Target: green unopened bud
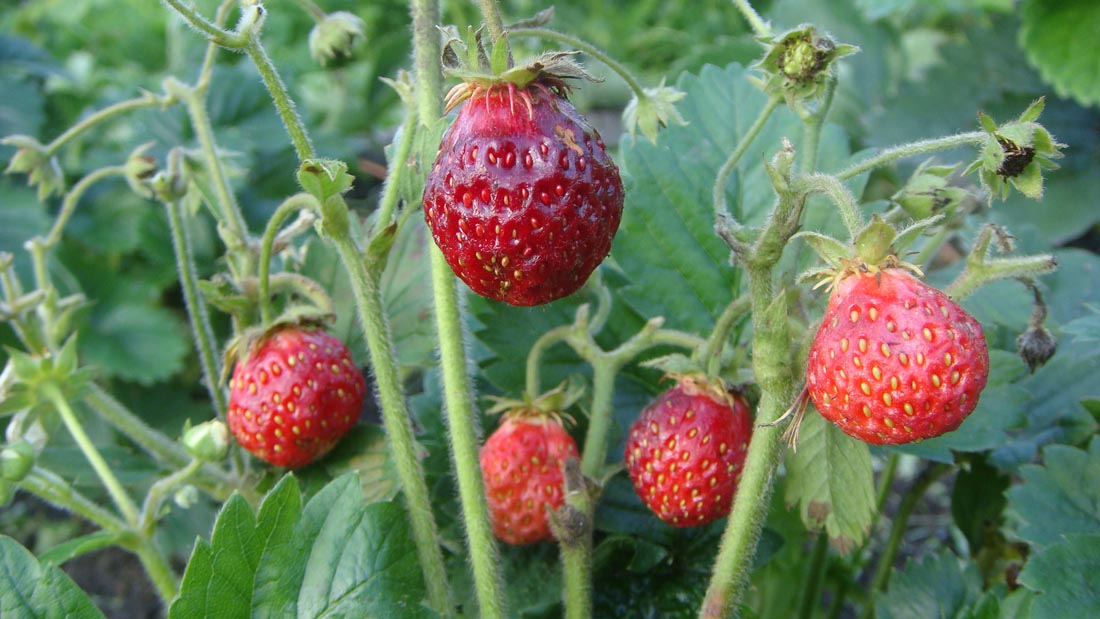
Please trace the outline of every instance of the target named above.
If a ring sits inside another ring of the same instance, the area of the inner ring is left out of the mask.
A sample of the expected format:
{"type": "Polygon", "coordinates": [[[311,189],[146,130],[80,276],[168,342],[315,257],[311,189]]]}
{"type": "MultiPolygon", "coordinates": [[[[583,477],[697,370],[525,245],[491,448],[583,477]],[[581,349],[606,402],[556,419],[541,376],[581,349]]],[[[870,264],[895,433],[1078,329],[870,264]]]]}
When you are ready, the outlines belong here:
{"type": "Polygon", "coordinates": [[[38,187],[38,197],[41,201],[55,193],[61,194],[64,190],[64,178],[56,158],[49,155],[44,146],[32,137],[23,135],[13,135],[0,140],[0,144],[15,146],[17,150],[4,173],[24,173],[28,175],[28,186],[38,187]]]}
{"type": "Polygon", "coordinates": [[[0,450],[0,478],[13,482],[21,481],[28,474],[35,464],[36,454],[34,447],[26,441],[19,441],[0,450]]]}
{"type": "Polygon", "coordinates": [[[200,495],[196,487],[192,485],[185,485],[177,490],[174,494],[173,500],[176,505],[183,509],[188,509],[198,502],[200,495]]]}
{"type": "Polygon", "coordinates": [[[136,148],[127,159],[125,166],[125,178],[132,191],[145,198],[150,198],[153,194],[147,183],[157,171],[157,162],[155,158],[145,153],[153,146],[154,142],[149,142],[136,148]]]}
{"type": "Polygon", "coordinates": [[[177,202],[186,196],[190,182],[184,164],[185,152],[179,148],[174,148],[168,155],[165,169],[155,173],[149,181],[149,185],[158,198],[164,202],[177,202]]]}
{"type": "Polygon", "coordinates": [[[323,66],[342,63],[351,58],[356,47],[365,40],[365,24],[363,20],[354,14],[344,11],[337,11],[329,14],[313,27],[309,37],[309,49],[314,60],[323,66]]]}
{"type": "Polygon", "coordinates": [[[893,201],[903,208],[913,219],[923,219],[940,213],[951,214],[965,201],[969,194],[966,190],[960,187],[951,186],[950,178],[958,166],[934,166],[926,162],[915,171],[906,184],[892,197],[893,201]]]}
{"type": "Polygon", "coordinates": [[[225,423],[218,420],[212,420],[198,425],[188,430],[184,435],[182,442],[185,449],[189,454],[200,461],[209,462],[219,462],[225,458],[229,443],[229,431],[225,423]]]}
{"type": "Polygon", "coordinates": [[[833,73],[835,60],[858,51],[857,47],[849,45],[838,45],[829,37],[820,33],[812,26],[802,26],[777,37],[765,40],[770,46],[769,52],[753,66],[763,70],[769,75],[762,80],[755,80],[766,92],[782,95],[792,107],[800,108],[800,101],[812,99],[821,94],[827,80],[833,73]]]}

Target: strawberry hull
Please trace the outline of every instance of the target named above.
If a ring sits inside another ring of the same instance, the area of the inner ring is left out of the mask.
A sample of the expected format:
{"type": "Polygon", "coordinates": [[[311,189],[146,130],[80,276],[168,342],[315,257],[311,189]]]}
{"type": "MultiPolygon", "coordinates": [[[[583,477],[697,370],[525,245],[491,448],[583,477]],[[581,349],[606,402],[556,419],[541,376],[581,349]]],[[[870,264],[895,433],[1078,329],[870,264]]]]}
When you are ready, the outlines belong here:
{"type": "Polygon", "coordinates": [[[435,241],[457,276],[479,295],[519,306],[541,305],[576,292],[608,254],[622,215],[623,189],[618,170],[595,129],[567,101],[543,87],[533,86],[511,93],[502,86],[469,99],[460,109],[457,119],[444,136],[436,162],[430,172],[424,192],[424,214],[435,241]]]}

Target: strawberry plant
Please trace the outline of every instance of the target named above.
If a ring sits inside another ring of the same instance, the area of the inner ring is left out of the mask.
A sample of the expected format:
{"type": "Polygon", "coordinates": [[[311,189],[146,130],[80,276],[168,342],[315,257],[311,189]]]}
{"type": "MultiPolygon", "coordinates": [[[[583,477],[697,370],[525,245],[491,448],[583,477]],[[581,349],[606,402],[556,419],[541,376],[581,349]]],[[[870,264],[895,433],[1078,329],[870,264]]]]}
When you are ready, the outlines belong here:
{"type": "Polygon", "coordinates": [[[567,2],[553,8],[523,2],[182,0],[54,3],[32,0],[0,10],[0,278],[0,616],[322,617],[800,617],[1087,617],[1100,614],[1100,447],[1098,234],[1096,75],[1087,66],[1089,30],[1100,18],[1094,3],[920,3],[871,0],[671,3],[567,2]],[[95,592],[104,576],[150,595],[141,611],[95,592]],[[81,567],[108,558],[142,576],[126,579],[120,570],[81,567]]]}

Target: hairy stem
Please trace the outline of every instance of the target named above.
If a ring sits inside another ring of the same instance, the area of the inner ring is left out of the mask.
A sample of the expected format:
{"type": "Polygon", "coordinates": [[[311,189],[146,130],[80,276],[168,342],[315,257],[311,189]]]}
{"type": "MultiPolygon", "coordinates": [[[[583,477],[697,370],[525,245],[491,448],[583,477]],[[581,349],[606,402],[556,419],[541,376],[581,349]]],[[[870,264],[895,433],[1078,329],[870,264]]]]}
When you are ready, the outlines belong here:
{"type": "Polygon", "coordinates": [[[296,0],[296,3],[313,18],[315,22],[319,23],[324,20],[327,16],[326,12],[318,5],[311,0],[296,0]]]}
{"type": "Polygon", "coordinates": [[[504,27],[498,4],[498,0],[479,0],[482,15],[491,40],[494,44],[501,40],[504,35],[504,27]]]}
{"type": "Polygon", "coordinates": [[[417,457],[410,419],[396,366],[390,328],[386,321],[378,279],[380,274],[369,271],[352,239],[346,234],[333,240],[350,278],[362,327],[367,341],[385,427],[405,496],[420,564],[423,571],[432,608],[443,617],[453,617],[453,606],[441,551],[437,539],[437,532],[423,470],[417,457]]]}
{"type": "Polygon", "coordinates": [[[276,210],[268,221],[261,242],[258,282],[259,294],[259,302],[262,323],[265,327],[269,326],[273,320],[272,303],[270,297],[270,264],[275,240],[283,223],[290,215],[303,210],[318,209],[317,199],[310,194],[300,193],[286,199],[276,210]]]}
{"type": "Polygon", "coordinates": [[[566,340],[572,332],[574,325],[564,325],[549,330],[537,339],[528,353],[526,365],[526,393],[532,397],[536,397],[541,391],[541,387],[539,374],[542,355],[552,345],[566,340]]]}
{"type": "Polygon", "coordinates": [[[797,615],[799,619],[812,619],[815,609],[819,604],[819,598],[827,564],[828,550],[828,536],[822,532],[818,534],[812,553],[805,580],[802,587],[802,596],[797,615]]]}
{"type": "Polygon", "coordinates": [[[820,143],[820,138],[828,112],[831,106],[837,85],[837,80],[834,76],[827,80],[818,108],[809,118],[805,119],[803,137],[803,142],[800,149],[801,162],[800,171],[805,174],[810,174],[817,170],[817,161],[820,143]]]}
{"type": "Polygon", "coordinates": [[[250,56],[274,102],[277,111],[286,129],[300,161],[314,157],[314,149],[306,129],[299,115],[286,87],[259,40],[258,32],[249,41],[245,48],[246,53],[250,56]]]}
{"type": "Polygon", "coordinates": [[[90,186],[99,181],[112,176],[122,176],[126,174],[126,166],[110,166],[95,170],[82,178],[67,192],[62,201],[62,205],[57,215],[49,233],[44,242],[47,248],[52,247],[60,241],[64,229],[72,215],[81,197],[90,186]]]}
{"type": "Polygon", "coordinates": [[[150,538],[153,534],[161,507],[168,494],[185,482],[201,468],[202,462],[198,460],[192,460],[188,465],[155,482],[148,491],[142,506],[139,529],[142,535],[150,538]]]}
{"type": "Polygon", "coordinates": [[[401,128],[400,139],[395,144],[393,157],[389,167],[379,205],[376,223],[376,232],[389,226],[400,198],[400,186],[408,167],[410,155],[416,132],[416,114],[409,114],[403,123],[401,128]]]}
{"type": "Polygon", "coordinates": [[[132,549],[139,559],[144,569],[154,586],[163,604],[167,608],[178,593],[179,587],[178,579],[163,555],[156,547],[154,541],[150,538],[144,537],[139,539],[132,549]]]}
{"type": "Polygon", "coordinates": [[[72,484],[50,471],[36,465],[19,484],[22,488],[56,506],[71,512],[107,531],[118,532],[126,530],[127,526],[118,517],[72,487],[72,484]]]}
{"type": "Polygon", "coordinates": [[[762,129],[774,111],[782,101],[782,97],[771,97],[752,124],[741,138],[734,150],[720,168],[717,173],[712,192],[713,205],[716,216],[727,214],[728,210],[726,195],[726,186],[732,173],[748,148],[762,129]]]}
{"type": "Polygon", "coordinates": [[[751,5],[748,0],[733,0],[734,4],[746,19],[757,36],[763,36],[770,35],[771,31],[769,26],[760,16],[751,5]]]}
{"type": "Polygon", "coordinates": [[[90,115],[68,129],[45,146],[45,157],[51,157],[67,143],[84,132],[98,124],[119,115],[135,110],[164,105],[171,102],[171,98],[165,98],[150,94],[140,97],[120,102],[102,109],[90,115]]]}
{"type": "Polygon", "coordinates": [[[205,384],[215,408],[218,418],[224,419],[227,408],[226,396],[220,387],[221,367],[216,354],[215,340],[206,304],[202,297],[198,287],[198,279],[194,262],[191,242],[178,202],[172,201],[165,203],[172,235],[173,246],[187,313],[197,347],[205,384]]]}
{"type": "Polygon", "coordinates": [[[723,349],[733,326],[751,306],[751,300],[746,294],[730,302],[716,321],[715,326],[706,343],[705,347],[700,352],[700,360],[704,363],[707,374],[716,377],[720,370],[723,349]]]}
{"type": "Polygon", "coordinates": [[[162,2],[182,18],[186,23],[206,37],[212,43],[228,49],[239,49],[245,46],[247,42],[246,37],[238,33],[226,30],[216,24],[209,21],[194,9],[190,2],[186,0],[162,0],[162,2]]]}
{"type": "Polygon", "coordinates": [[[840,180],[847,180],[861,174],[887,165],[904,158],[951,149],[963,146],[982,143],[988,136],[984,131],[973,131],[940,138],[925,140],[889,148],[870,158],[852,165],[835,175],[840,180]]]}

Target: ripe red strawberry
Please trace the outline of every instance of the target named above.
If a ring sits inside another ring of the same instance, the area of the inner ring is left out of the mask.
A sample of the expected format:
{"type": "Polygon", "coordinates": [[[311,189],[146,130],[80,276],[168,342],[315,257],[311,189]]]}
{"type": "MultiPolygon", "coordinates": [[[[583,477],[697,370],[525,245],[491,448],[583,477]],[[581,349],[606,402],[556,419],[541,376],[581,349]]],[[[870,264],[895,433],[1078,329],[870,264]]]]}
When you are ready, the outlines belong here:
{"type": "Polygon", "coordinates": [[[502,423],[480,449],[480,462],[493,531],[496,536],[509,544],[522,545],[551,539],[548,512],[563,506],[563,470],[565,462],[569,457],[579,458],[576,443],[563,427],[559,418],[553,415],[516,411],[505,415],[502,423]]]}
{"type": "Polygon", "coordinates": [[[564,98],[566,87],[560,80],[544,79],[520,88],[510,84],[482,87],[460,86],[459,94],[472,94],[443,138],[439,153],[428,177],[423,196],[425,217],[435,240],[453,270],[475,293],[521,307],[546,303],[576,292],[609,252],[621,218],[624,195],[620,176],[597,131],[564,98]]]}
{"type": "Polygon", "coordinates": [[[810,350],[807,369],[807,389],[818,411],[848,434],[871,444],[901,444],[938,436],[957,428],[975,408],[988,376],[989,359],[981,325],[950,298],[899,268],[882,268],[877,274],[858,270],[841,278],[831,295],[823,321],[810,350]]]}
{"type": "Polygon", "coordinates": [[[366,393],[365,379],[352,361],[349,350],[341,341],[320,330],[295,327],[282,328],[264,337],[247,355],[238,360],[230,384],[230,397],[227,418],[231,432],[243,447],[256,456],[274,465],[291,468],[304,466],[330,450],[357,422],[366,393]]]}
{"type": "Polygon", "coordinates": [[[730,392],[703,379],[683,378],[679,384],[665,392],[643,410],[630,429],[626,444],[625,457],[628,473],[640,498],[661,520],[678,527],[699,526],[726,515],[730,511],[752,432],[752,421],[748,404],[742,395],[730,392]]]}

